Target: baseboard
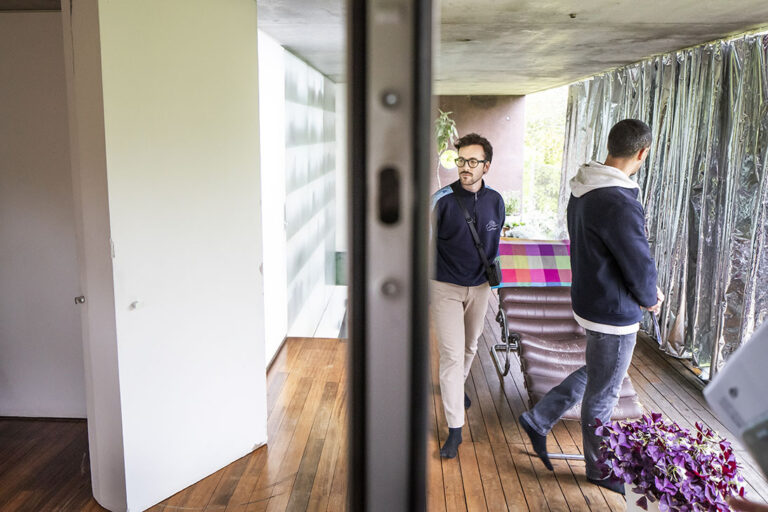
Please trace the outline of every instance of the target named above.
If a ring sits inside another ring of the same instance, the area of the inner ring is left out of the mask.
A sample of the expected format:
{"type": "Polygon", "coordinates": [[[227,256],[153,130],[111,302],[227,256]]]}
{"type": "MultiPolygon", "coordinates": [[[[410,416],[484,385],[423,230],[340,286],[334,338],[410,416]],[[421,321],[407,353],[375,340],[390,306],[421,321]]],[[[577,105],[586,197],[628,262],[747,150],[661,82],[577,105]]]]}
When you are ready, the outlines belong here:
{"type": "Polygon", "coordinates": [[[85,422],[88,420],[85,418],[72,418],[50,417],[36,417],[14,416],[0,416],[0,421],[6,421],[4,420],[15,421],[56,422],[85,422]]]}
{"type": "Polygon", "coordinates": [[[272,357],[268,364],[266,369],[268,373],[270,371],[274,363],[280,355],[285,345],[288,338],[289,337],[285,336],[272,357]]]}

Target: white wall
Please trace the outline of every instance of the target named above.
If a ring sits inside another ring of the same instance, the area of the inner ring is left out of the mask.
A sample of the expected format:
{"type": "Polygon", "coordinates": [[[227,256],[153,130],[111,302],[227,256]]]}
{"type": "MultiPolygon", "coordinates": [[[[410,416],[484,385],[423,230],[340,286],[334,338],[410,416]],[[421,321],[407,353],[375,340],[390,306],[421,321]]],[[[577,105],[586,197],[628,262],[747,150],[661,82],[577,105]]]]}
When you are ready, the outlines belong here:
{"type": "MultiPolygon", "coordinates": [[[[263,282],[259,271],[262,255],[260,201],[256,1],[211,2],[204,0],[100,0],[97,19],[83,25],[74,24],[74,106],[80,112],[99,99],[79,77],[102,67],[104,164],[81,165],[80,172],[106,177],[109,226],[90,225],[97,232],[92,241],[94,246],[111,236],[113,243],[114,333],[100,332],[98,343],[117,346],[120,415],[124,450],[126,509],[143,510],[242,456],[266,441],[266,401],[263,282]],[[95,22],[99,27],[100,59],[93,59],[92,45],[85,45],[95,22]]],[[[96,13],[95,0],[75,2],[74,18],[84,20],[96,13]]],[[[98,198],[83,192],[85,247],[87,253],[91,202],[98,198]]],[[[104,499],[118,494],[119,476],[111,475],[115,488],[103,493],[104,499]]],[[[80,135],[91,128],[80,122],[80,135]]],[[[77,143],[83,159],[84,140],[77,143]]],[[[110,257],[93,249],[94,257],[110,257]]],[[[89,185],[81,178],[81,191],[89,185]]],[[[99,387],[98,377],[90,385],[99,387]]]]}
{"type": "Polygon", "coordinates": [[[0,416],[85,417],[86,409],[82,345],[79,312],[73,297],[80,295],[70,165],[66,88],[62,39],[61,13],[54,12],[34,13],[0,13],[0,171],[0,416]]]}
{"type": "Polygon", "coordinates": [[[287,255],[285,213],[286,206],[285,157],[285,107],[284,50],[271,36],[259,31],[259,56],[260,134],[262,177],[262,207],[265,214],[262,218],[263,234],[263,270],[265,301],[265,360],[268,364],[276,355],[288,331],[287,302],[288,298],[286,261],[287,255]]]}

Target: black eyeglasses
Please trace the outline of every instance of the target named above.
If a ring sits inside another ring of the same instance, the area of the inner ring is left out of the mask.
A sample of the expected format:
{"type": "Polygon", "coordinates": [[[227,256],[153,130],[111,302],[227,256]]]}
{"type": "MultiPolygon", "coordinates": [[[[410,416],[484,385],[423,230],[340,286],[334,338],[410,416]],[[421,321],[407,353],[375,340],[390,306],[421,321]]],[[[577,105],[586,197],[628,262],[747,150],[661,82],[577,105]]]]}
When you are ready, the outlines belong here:
{"type": "Polygon", "coordinates": [[[462,157],[455,158],[455,164],[459,167],[463,167],[466,163],[471,168],[475,168],[481,163],[487,162],[487,160],[479,160],[474,158],[466,159],[462,157]]]}

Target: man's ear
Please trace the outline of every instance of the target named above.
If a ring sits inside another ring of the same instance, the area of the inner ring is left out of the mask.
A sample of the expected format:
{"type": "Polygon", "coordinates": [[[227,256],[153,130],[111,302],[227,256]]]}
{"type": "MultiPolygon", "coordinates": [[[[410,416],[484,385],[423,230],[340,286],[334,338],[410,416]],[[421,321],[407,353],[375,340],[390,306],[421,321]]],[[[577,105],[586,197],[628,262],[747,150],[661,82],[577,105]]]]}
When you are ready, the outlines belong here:
{"type": "Polygon", "coordinates": [[[483,174],[485,174],[489,171],[491,162],[486,162],[483,164],[484,166],[483,174]]]}
{"type": "Polygon", "coordinates": [[[638,152],[638,160],[643,161],[645,160],[649,153],[650,147],[645,147],[638,152]]]}

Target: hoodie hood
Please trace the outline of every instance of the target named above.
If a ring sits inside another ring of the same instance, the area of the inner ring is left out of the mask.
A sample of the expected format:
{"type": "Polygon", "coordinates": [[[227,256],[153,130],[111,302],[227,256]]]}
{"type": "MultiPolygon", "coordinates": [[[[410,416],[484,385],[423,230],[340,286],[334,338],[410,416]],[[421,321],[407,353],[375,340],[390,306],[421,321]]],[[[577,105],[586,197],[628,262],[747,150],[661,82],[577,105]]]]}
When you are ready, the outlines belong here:
{"type": "Polygon", "coordinates": [[[571,192],[577,198],[582,196],[593,190],[610,187],[619,187],[631,189],[639,189],[638,184],[631,179],[619,169],[605,165],[595,161],[592,161],[581,166],[576,175],[570,181],[571,192]]]}

